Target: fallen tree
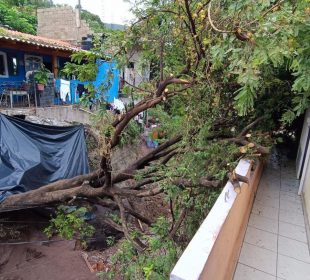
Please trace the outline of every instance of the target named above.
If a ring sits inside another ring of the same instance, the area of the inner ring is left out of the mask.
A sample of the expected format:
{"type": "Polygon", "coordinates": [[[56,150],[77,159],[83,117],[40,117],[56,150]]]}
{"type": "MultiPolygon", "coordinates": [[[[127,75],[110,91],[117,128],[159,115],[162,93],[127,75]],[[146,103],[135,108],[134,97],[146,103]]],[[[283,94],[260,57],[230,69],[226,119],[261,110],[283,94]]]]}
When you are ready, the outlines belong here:
{"type": "MultiPolygon", "coordinates": [[[[122,221],[122,230],[127,238],[131,240],[128,227],[125,212],[130,215],[149,225],[152,223],[147,218],[124,206],[123,199],[133,196],[141,198],[157,195],[165,190],[155,182],[169,179],[175,185],[181,188],[192,188],[196,187],[213,188],[219,188],[223,182],[210,177],[202,177],[195,181],[188,178],[180,177],[168,177],[163,174],[157,176],[157,172],[159,172],[163,165],[167,165],[172,158],[183,153],[182,148],[184,144],[182,141],[183,137],[178,135],[166,141],[139,159],[130,164],[126,169],[115,172],[111,164],[111,155],[113,152],[113,148],[117,146],[121,134],[130,120],[140,113],[155,106],[163,100],[163,96],[168,99],[176,93],[171,93],[163,95],[167,85],[173,81],[179,84],[190,85],[188,81],[168,78],[165,82],[159,85],[161,93],[157,90],[152,96],[148,96],[141,101],[135,106],[119,117],[113,122],[114,132],[109,138],[105,138],[103,143],[104,147],[110,147],[102,155],[100,167],[97,171],[69,179],[64,179],[41,187],[35,190],[10,196],[5,201],[0,204],[0,211],[19,209],[38,206],[48,205],[54,203],[65,203],[81,197],[88,198],[96,198],[97,203],[106,207],[118,208],[120,212],[120,217],[122,221]],[[134,180],[139,171],[144,179],[139,181],[127,188],[119,188],[118,184],[130,180],[134,180]],[[105,200],[111,201],[105,204],[105,200]]],[[[216,139],[217,141],[230,142],[240,145],[250,145],[245,135],[257,124],[258,120],[256,120],[243,129],[236,138],[230,138],[218,139],[215,137],[209,141],[216,139]]],[[[269,150],[259,145],[253,144],[253,152],[261,154],[267,154],[269,150]]],[[[143,250],[142,242],[136,242],[136,249],[143,250]]],[[[120,226],[108,221],[109,225],[119,230],[120,226]]],[[[244,153],[239,151],[236,155],[237,158],[244,153]]],[[[183,92],[182,88],[179,92],[183,92]]]]}

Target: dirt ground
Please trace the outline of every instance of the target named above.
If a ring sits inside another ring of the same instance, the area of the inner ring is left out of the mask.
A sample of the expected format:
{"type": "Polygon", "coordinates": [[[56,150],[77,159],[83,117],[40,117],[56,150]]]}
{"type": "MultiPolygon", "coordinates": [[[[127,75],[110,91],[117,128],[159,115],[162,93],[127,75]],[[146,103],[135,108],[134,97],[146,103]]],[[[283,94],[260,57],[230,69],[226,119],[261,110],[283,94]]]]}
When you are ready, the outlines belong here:
{"type": "Polygon", "coordinates": [[[51,279],[56,280],[61,280],[65,279],[70,280],[86,280],[97,279],[96,275],[91,273],[82,257],[80,251],[74,251],[74,242],[66,241],[61,242],[56,242],[49,245],[36,244],[14,245],[7,246],[9,245],[0,246],[0,280],[47,280],[51,279]]]}
{"type": "MultiPolygon", "coordinates": [[[[46,242],[48,239],[42,231],[48,224],[48,216],[43,216],[32,210],[24,210],[0,215],[0,280],[81,280],[87,280],[98,279],[95,272],[91,272],[82,256],[83,253],[88,253],[90,264],[101,262],[103,267],[102,271],[108,271],[111,266],[111,256],[118,250],[118,244],[117,240],[123,236],[119,233],[115,244],[111,247],[107,249],[105,240],[107,236],[114,234],[106,231],[103,226],[96,226],[97,231],[94,239],[98,240],[90,244],[90,251],[75,250],[75,241],[66,241],[56,237],[49,242],[46,242]],[[95,262],[91,261],[95,258],[95,262]]],[[[160,215],[168,215],[168,206],[164,204],[161,195],[151,198],[146,198],[140,201],[134,200],[131,204],[134,209],[151,219],[154,219],[160,215]]],[[[93,222],[96,223],[97,218],[100,220],[100,214],[106,210],[102,209],[96,211],[97,217],[93,222]]],[[[118,280],[122,278],[116,278],[118,280]]]]}
{"type": "Polygon", "coordinates": [[[43,232],[43,228],[45,228],[48,222],[48,217],[42,215],[35,211],[27,210],[9,213],[2,213],[0,217],[0,280],[51,280],[61,280],[65,279],[72,280],[88,280],[97,279],[96,275],[90,271],[81,255],[82,251],[74,251],[75,241],[57,241],[57,239],[49,243],[44,243],[47,239],[43,232]]]}

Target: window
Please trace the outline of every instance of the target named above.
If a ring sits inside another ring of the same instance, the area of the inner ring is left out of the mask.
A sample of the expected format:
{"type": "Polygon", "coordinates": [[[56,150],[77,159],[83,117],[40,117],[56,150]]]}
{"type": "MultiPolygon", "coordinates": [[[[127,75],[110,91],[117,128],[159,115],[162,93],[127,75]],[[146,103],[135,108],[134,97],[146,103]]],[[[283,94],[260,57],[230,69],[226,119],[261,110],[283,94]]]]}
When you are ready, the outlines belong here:
{"type": "Polygon", "coordinates": [[[16,56],[8,54],[7,59],[8,66],[8,70],[9,76],[17,76],[18,74],[18,60],[16,56]]]}
{"type": "Polygon", "coordinates": [[[0,77],[8,77],[8,71],[7,62],[7,58],[6,53],[2,52],[0,52],[0,77]]]}
{"type": "Polygon", "coordinates": [[[26,74],[29,71],[38,70],[43,62],[43,60],[41,56],[25,55],[25,68],[26,74]]]}
{"type": "Polygon", "coordinates": [[[127,68],[132,69],[134,69],[134,62],[129,62],[127,68]]]}

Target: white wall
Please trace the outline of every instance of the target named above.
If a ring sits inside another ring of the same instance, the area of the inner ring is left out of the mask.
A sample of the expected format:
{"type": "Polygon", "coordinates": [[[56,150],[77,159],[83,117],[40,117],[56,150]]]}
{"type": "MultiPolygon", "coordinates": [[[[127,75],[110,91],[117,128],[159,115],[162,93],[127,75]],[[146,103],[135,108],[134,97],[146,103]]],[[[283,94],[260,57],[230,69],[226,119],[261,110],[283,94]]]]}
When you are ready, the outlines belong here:
{"type": "Polygon", "coordinates": [[[310,107],[305,116],[305,118],[301,137],[299,149],[297,157],[297,173],[300,180],[299,195],[302,195],[305,206],[305,210],[310,224],[310,141],[308,141],[308,137],[310,126],[310,107]],[[303,168],[301,171],[302,164],[304,157],[305,159],[303,166],[303,168]],[[308,146],[307,151],[305,150],[308,146]]]}
{"type": "Polygon", "coordinates": [[[302,161],[304,157],[304,153],[306,148],[306,142],[308,133],[308,129],[310,120],[310,108],[309,108],[306,113],[304,121],[303,128],[300,141],[297,157],[296,162],[297,174],[297,178],[300,179],[302,174],[301,175],[301,171],[302,161]]]}
{"type": "Polygon", "coordinates": [[[129,61],[134,63],[134,68],[132,69],[125,67],[124,72],[124,79],[129,83],[135,86],[140,86],[141,82],[145,82],[149,80],[150,74],[150,66],[148,65],[144,67],[142,67],[142,63],[143,63],[141,54],[138,52],[133,52],[133,53],[129,55],[129,61]]]}

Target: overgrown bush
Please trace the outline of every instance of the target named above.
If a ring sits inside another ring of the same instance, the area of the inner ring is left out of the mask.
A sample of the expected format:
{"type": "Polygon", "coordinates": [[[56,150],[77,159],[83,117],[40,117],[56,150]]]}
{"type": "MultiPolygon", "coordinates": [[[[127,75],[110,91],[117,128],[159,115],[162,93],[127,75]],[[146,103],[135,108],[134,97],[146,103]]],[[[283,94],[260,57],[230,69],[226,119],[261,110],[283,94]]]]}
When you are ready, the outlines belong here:
{"type": "Polygon", "coordinates": [[[47,228],[44,229],[44,232],[49,238],[56,234],[57,235],[68,240],[77,239],[82,241],[89,237],[90,237],[94,234],[95,230],[93,226],[88,224],[85,219],[85,215],[87,212],[87,208],[83,207],[77,208],[73,207],[72,209],[64,206],[59,206],[55,214],[55,217],[51,219],[50,224],[47,228]]]}

